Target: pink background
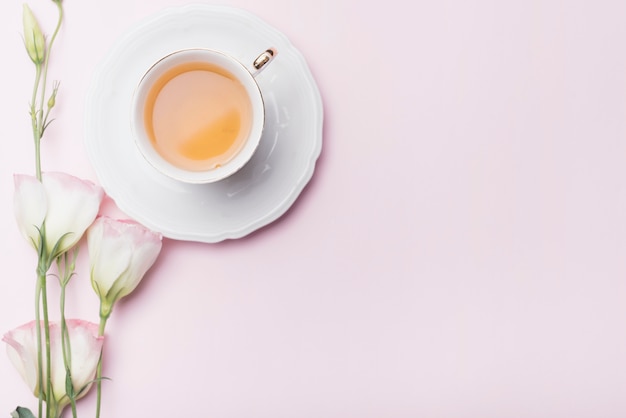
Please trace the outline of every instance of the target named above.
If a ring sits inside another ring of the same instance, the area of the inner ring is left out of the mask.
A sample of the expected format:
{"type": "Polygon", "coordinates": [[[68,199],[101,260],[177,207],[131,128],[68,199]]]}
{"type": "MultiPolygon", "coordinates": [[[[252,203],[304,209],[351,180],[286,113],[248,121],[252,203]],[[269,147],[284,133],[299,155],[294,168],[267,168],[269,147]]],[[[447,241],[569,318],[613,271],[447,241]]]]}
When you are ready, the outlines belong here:
{"type": "MultiPolygon", "coordinates": [[[[626,23],[625,1],[450,0],[365,2],[353,0],[294,1],[288,0],[235,0],[220,3],[250,10],[288,36],[306,58],[322,94],[325,114],[323,151],[312,180],[291,210],[276,222],[244,239],[209,245],[165,240],[161,258],[137,292],[117,306],[107,328],[104,398],[103,417],[171,417],[314,418],[421,417],[425,418],[516,417],[618,418],[626,416],[626,23]]],[[[12,214],[13,172],[33,173],[33,154],[27,110],[34,71],[21,46],[21,2],[10,0],[0,14],[2,69],[0,184],[0,266],[0,332],[4,332],[33,319],[34,253],[18,233],[12,214]]],[[[43,146],[43,169],[64,171],[97,181],[83,147],[83,102],[94,69],[118,37],[137,21],[166,7],[187,3],[180,0],[65,0],[66,22],[57,43],[50,78],[62,80],[56,117],[43,146]]],[[[5,416],[17,405],[37,405],[6,357],[0,354],[0,415],[5,416]]],[[[97,305],[83,259],[71,288],[69,314],[97,322],[97,305]]],[[[50,0],[28,2],[50,34],[56,10],[50,0]]],[[[93,416],[93,395],[80,403],[81,416],[93,416]]],[[[119,215],[112,201],[102,211],[119,215]]]]}

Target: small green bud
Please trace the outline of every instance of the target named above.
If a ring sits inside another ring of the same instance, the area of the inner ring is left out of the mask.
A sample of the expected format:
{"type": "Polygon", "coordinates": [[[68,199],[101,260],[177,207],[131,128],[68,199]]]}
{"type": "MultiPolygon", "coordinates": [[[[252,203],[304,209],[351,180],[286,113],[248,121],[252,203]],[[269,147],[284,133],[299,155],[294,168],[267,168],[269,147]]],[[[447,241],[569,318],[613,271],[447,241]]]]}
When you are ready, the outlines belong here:
{"type": "Polygon", "coordinates": [[[58,90],[59,86],[59,82],[54,82],[53,89],[53,91],[47,103],[48,109],[49,109],[53,108],[56,102],[56,97],[58,90]]]}
{"type": "Polygon", "coordinates": [[[24,39],[26,49],[31,60],[36,64],[40,64],[44,61],[45,53],[45,38],[37,21],[31,10],[27,4],[23,4],[23,17],[24,39]]]}

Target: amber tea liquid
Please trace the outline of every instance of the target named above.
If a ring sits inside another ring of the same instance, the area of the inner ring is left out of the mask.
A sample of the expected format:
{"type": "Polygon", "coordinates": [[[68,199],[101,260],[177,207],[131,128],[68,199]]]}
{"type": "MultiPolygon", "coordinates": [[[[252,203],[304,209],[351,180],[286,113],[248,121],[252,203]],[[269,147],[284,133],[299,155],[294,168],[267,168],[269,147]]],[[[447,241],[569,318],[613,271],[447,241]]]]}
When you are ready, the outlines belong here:
{"type": "Polygon", "coordinates": [[[243,145],[249,133],[252,119],[252,106],[244,86],[228,71],[216,65],[202,62],[190,62],[173,67],[160,76],[148,92],[144,114],[144,123],[147,134],[156,149],[162,157],[174,165],[186,170],[197,171],[209,170],[223,165],[236,155],[243,145]]]}

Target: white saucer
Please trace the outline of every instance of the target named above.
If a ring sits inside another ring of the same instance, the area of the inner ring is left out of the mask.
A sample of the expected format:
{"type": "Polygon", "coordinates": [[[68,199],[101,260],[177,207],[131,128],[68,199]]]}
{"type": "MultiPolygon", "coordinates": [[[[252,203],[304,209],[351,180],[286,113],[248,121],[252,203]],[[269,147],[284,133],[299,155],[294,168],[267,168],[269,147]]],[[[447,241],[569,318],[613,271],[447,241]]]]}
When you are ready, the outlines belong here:
{"type": "Polygon", "coordinates": [[[257,17],[239,9],[194,4],[168,9],[142,22],[120,39],[97,69],[86,99],[85,140],[87,152],[102,186],[122,211],[143,224],[169,238],[212,243],[242,237],[274,221],[288,210],[312,176],[322,145],[323,110],[319,91],[304,59],[284,35],[257,17]],[[261,52],[273,46],[279,51],[276,57],[257,79],[266,101],[266,126],[260,146],[250,162],[233,176],[216,183],[204,185],[190,185],[177,182],[158,173],[142,158],[133,141],[130,125],[130,106],[134,88],[146,69],[158,59],[172,51],[191,47],[204,47],[225,51],[246,64],[261,52]]]}

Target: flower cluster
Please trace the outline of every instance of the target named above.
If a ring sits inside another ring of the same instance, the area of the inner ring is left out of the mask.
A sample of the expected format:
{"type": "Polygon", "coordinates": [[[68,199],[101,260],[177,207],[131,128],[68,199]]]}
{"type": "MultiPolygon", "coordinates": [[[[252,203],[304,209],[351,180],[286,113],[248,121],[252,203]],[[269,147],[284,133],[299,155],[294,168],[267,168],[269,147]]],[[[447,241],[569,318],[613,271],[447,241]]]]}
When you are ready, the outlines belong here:
{"type": "MultiPolygon", "coordinates": [[[[54,84],[51,94],[46,96],[46,78],[51,49],[63,19],[63,8],[60,0],[51,0],[58,6],[59,16],[57,26],[48,42],[28,5],[23,7],[24,41],[27,54],[35,66],[35,80],[30,109],[30,114],[35,146],[35,175],[18,174],[14,176],[14,211],[18,229],[37,254],[35,319],[5,334],[2,339],[6,344],[8,357],[38,401],[38,418],[59,418],[66,407],[71,407],[73,417],[77,416],[76,401],[85,395],[95,383],[97,390],[96,418],[100,416],[103,346],[106,324],[116,303],[135,289],[156,260],[161,250],[162,236],[131,220],[118,220],[99,215],[104,192],[98,185],[63,172],[41,172],[40,142],[50,121],[48,117],[56,101],[58,83],[54,84]],[[76,274],[76,259],[85,235],[89,256],[89,274],[93,288],[100,301],[100,324],[65,317],[65,296],[67,285],[76,274]],[[57,320],[50,320],[50,304],[48,300],[49,277],[57,277],[60,288],[59,315],[57,320]]],[[[28,408],[18,407],[11,415],[15,418],[29,418],[35,416],[28,408]]]]}
{"type": "MultiPolygon", "coordinates": [[[[66,324],[71,342],[69,353],[72,359],[72,364],[70,369],[72,389],[76,394],[75,400],[86,394],[94,379],[102,348],[104,337],[98,334],[98,325],[80,320],[68,320],[66,324]]],[[[34,395],[39,396],[41,389],[38,373],[37,335],[35,322],[32,321],[7,333],[3,339],[8,344],[7,351],[10,359],[34,395]]],[[[66,371],[63,358],[62,339],[61,327],[59,323],[50,323],[51,371],[51,397],[44,391],[42,395],[56,405],[60,413],[70,402],[66,387],[66,371]]],[[[44,370],[44,380],[48,380],[44,370]]]]}
{"type": "MultiPolygon", "coordinates": [[[[130,220],[117,220],[103,216],[97,217],[104,192],[99,186],[68,174],[67,173],[43,173],[41,181],[30,175],[15,175],[14,211],[19,230],[39,255],[39,289],[45,287],[47,273],[54,261],[63,260],[86,233],[89,253],[91,284],[100,300],[100,325],[74,319],[59,323],[35,320],[8,333],[2,338],[7,344],[10,359],[34,394],[47,403],[51,410],[50,416],[55,417],[67,406],[84,395],[94,381],[100,382],[101,352],[105,326],[116,302],[133,291],[156,260],[161,250],[161,236],[130,220]],[[49,356],[42,356],[38,347],[42,328],[47,333],[50,350],[49,356]],[[71,386],[66,385],[66,371],[70,378],[71,386]],[[72,343],[66,345],[65,338],[72,343]]],[[[62,295],[73,272],[73,265],[70,271],[59,275],[62,295]]]]}

